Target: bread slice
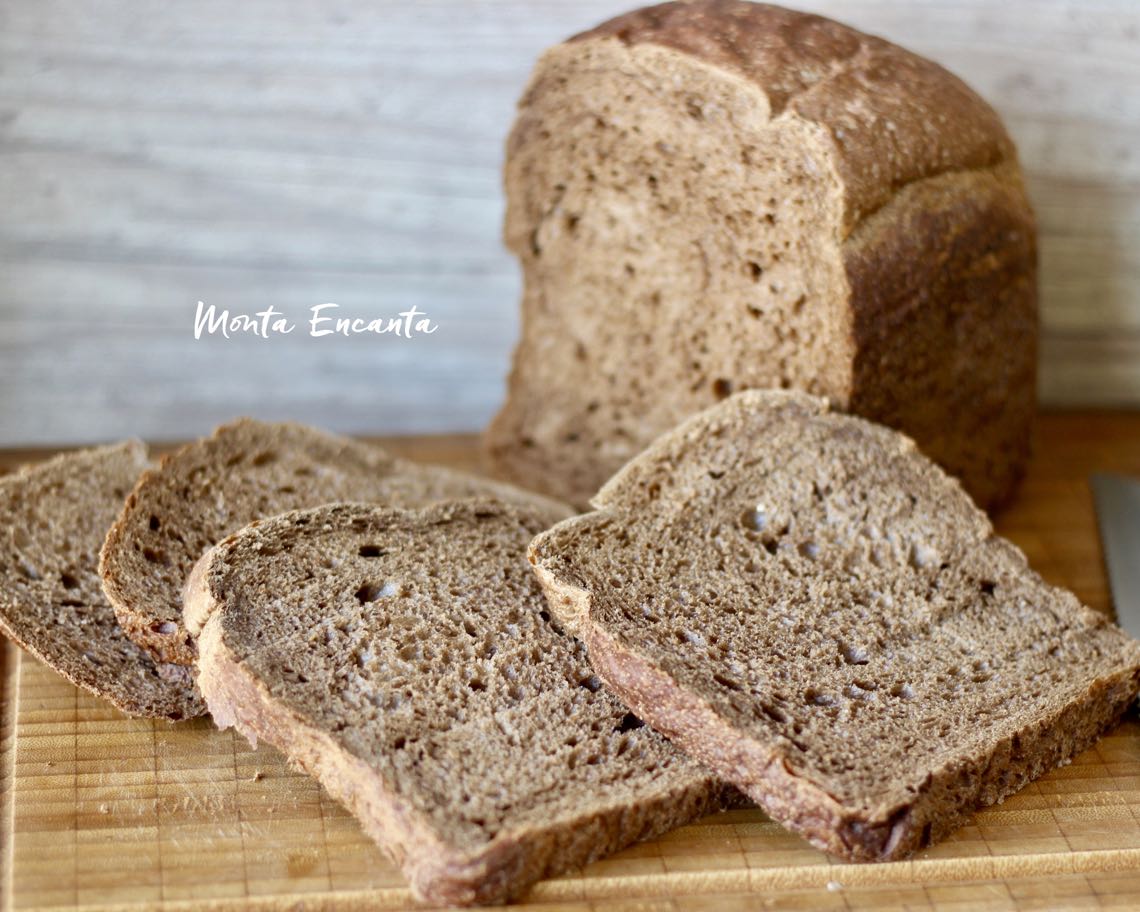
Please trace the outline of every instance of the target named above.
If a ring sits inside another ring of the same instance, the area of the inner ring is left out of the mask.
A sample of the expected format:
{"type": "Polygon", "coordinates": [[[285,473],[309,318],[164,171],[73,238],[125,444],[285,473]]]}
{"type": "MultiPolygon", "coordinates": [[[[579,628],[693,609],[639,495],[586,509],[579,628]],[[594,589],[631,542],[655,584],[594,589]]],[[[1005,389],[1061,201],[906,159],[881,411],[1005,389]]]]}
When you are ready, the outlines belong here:
{"type": "Polygon", "coordinates": [[[446,502],[415,512],[360,505],[332,505],[267,519],[227,538],[198,562],[187,587],[188,614],[200,619],[198,682],[216,722],[273,744],[317,778],[400,864],[418,898],[437,904],[491,903],[510,899],[539,878],[581,864],[716,809],[729,790],[633,716],[597,683],[581,645],[555,628],[525,557],[528,542],[555,518],[549,512],[519,511],[493,501],[446,502]]]}
{"type": "Polygon", "coordinates": [[[81,688],[106,699],[127,715],[179,719],[200,715],[205,708],[195,694],[187,668],[158,664],[124,635],[101,589],[97,566],[98,551],[128,492],[147,464],[145,447],[136,440],[115,445],[68,453],[0,479],[0,631],[81,688]]]}
{"type": "Polygon", "coordinates": [[[596,512],[566,521],[537,537],[529,554],[555,614],[586,641],[592,666],[635,713],[757,801],[772,817],[826,851],[856,861],[897,859],[950,833],[977,807],[999,801],[1088,746],[1125,711],[1140,687],[1140,646],[1102,616],[1035,575],[1016,546],[999,537],[956,482],[918,453],[909,438],[862,420],[829,412],[825,401],[799,393],[745,392],[685,422],[624,468],[597,494],[596,512]]]}
{"type": "Polygon", "coordinates": [[[439,467],[421,465],[394,457],[381,448],[293,423],[266,423],[245,419],[219,428],[213,435],[185,446],[140,479],[106,538],[99,563],[105,591],[126,634],[159,661],[191,666],[196,651],[183,622],[181,594],[187,575],[203,552],[229,533],[260,517],[336,501],[369,501],[398,506],[420,506],[442,498],[486,494],[568,515],[571,511],[548,500],[510,486],[439,467]]]}
{"type": "Polygon", "coordinates": [[[505,239],[523,270],[522,325],[505,405],[487,432],[486,447],[495,473],[576,504],[584,504],[616,469],[680,420],[742,389],[788,387],[823,395],[839,408],[903,430],[988,507],[1007,498],[1027,461],[1034,404],[1037,336],[1035,228],[1013,145],[994,110],[947,70],[887,42],[818,16],[734,0],[701,0],[650,7],[623,15],[551,49],[538,62],[521,102],[507,149],[505,239]]]}

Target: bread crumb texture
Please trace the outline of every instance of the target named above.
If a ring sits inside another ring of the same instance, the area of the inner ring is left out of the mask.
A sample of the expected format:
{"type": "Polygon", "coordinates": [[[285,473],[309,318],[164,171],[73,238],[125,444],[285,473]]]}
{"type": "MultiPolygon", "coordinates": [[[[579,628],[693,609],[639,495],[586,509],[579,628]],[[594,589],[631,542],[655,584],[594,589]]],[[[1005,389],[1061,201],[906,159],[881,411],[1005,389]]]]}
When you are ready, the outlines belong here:
{"type": "Polygon", "coordinates": [[[851,860],[898,859],[954,830],[974,808],[996,802],[1085,748],[1126,709],[1137,693],[1140,645],[1068,592],[1047,584],[1028,567],[1021,551],[999,536],[961,488],[897,432],[829,410],[826,401],[800,393],[750,391],[738,394],[662,437],[607,484],[595,500],[596,511],[561,523],[535,539],[530,556],[556,616],[586,642],[594,669],[636,713],[760,803],[772,816],[826,850],[851,860]]]}
{"type": "Polygon", "coordinates": [[[99,549],[126,496],[147,463],[145,447],[136,440],[66,454],[0,479],[0,631],[77,685],[109,701],[128,715],[180,719],[201,715],[206,709],[194,692],[188,669],[157,663],[124,635],[101,588],[97,567],[99,549]]]}
{"type": "Polygon", "coordinates": [[[380,447],[293,423],[268,423],[245,419],[218,428],[213,435],[192,443],[164,459],[159,467],[140,478],[103,545],[100,567],[105,592],[126,634],[160,661],[192,666],[195,653],[193,636],[183,619],[182,588],[194,563],[210,546],[253,520],[292,510],[340,501],[367,501],[396,506],[421,506],[445,498],[484,494],[569,515],[570,509],[518,488],[441,467],[419,464],[394,457],[380,447]]]}
{"type": "Polygon", "coordinates": [[[616,469],[680,420],[744,388],[795,388],[826,397],[838,407],[906,431],[987,507],[1008,497],[1027,460],[1035,391],[1037,322],[1035,228],[1012,144],[995,112],[952,73],[903,49],[821,17],[735,0],[702,0],[651,7],[619,17],[546,52],[535,67],[507,146],[505,239],[523,270],[522,326],[504,406],[485,435],[489,462],[498,474],[579,505],[616,469]]]}
{"type": "Polygon", "coordinates": [[[580,864],[720,807],[730,790],[639,720],[601,686],[580,644],[553,624],[525,555],[529,541],[552,521],[550,514],[520,512],[495,501],[460,501],[411,512],[358,505],[339,505],[292,513],[253,525],[222,543],[198,565],[187,597],[192,605],[206,605],[198,681],[216,719],[276,745],[323,781],[403,867],[417,896],[437,902],[492,902],[510,898],[542,876],[580,864]]]}

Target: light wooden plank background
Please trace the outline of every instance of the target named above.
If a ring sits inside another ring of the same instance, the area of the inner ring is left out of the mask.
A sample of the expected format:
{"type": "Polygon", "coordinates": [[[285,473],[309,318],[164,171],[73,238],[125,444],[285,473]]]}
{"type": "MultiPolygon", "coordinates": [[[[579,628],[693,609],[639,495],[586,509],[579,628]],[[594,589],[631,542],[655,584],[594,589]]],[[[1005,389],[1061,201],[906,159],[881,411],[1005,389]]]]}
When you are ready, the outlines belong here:
{"type": "MultiPolygon", "coordinates": [[[[153,438],[187,438],[239,412],[314,421],[348,432],[401,432],[476,429],[498,403],[516,329],[517,274],[499,244],[501,152],[514,104],[534,59],[545,46],[630,6],[630,0],[400,0],[196,0],[0,0],[0,445],[89,441],[135,433],[153,438]],[[329,300],[356,314],[391,314],[413,304],[441,324],[431,337],[316,340],[295,334],[272,340],[192,340],[192,316],[198,299],[244,312],[271,305],[293,316],[329,300]]],[[[902,43],[951,67],[997,105],[1020,144],[1042,230],[1043,398],[1050,403],[1140,404],[1140,5],[1131,1],[832,0],[805,5],[902,43]]]]}

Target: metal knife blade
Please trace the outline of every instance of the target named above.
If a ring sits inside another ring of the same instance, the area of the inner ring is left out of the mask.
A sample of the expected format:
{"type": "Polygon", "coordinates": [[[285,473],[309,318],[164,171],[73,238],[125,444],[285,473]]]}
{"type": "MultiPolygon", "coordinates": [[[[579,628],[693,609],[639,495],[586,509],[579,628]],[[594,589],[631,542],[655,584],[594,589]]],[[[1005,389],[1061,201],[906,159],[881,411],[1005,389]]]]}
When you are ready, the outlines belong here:
{"type": "Polygon", "coordinates": [[[1102,545],[1118,622],[1131,636],[1140,637],[1140,481],[1119,475],[1095,474],[1091,479],[1102,545]]]}

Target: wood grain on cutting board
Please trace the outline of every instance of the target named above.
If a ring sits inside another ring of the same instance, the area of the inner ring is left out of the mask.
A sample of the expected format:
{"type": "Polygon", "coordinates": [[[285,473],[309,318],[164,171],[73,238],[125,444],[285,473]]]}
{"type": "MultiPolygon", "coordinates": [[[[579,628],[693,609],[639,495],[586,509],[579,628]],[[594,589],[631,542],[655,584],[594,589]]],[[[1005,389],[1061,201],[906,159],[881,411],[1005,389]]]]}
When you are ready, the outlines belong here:
{"type": "MultiPolygon", "coordinates": [[[[295,908],[377,909],[409,907],[412,902],[398,871],[309,777],[289,770],[271,747],[252,749],[240,736],[214,730],[209,720],[175,724],[130,720],[10,646],[5,651],[0,735],[6,904],[14,909],[295,908]]],[[[534,888],[526,902],[542,910],[796,908],[995,909],[1140,908],[1140,722],[1133,716],[1091,750],[996,807],[982,811],[951,839],[901,864],[852,866],[835,862],[751,809],[716,815],[534,888]]],[[[1040,422],[1036,460],[1019,500],[998,523],[1049,580],[1072,587],[1084,601],[1101,610],[1110,608],[1086,478],[1091,469],[1140,473],[1140,415],[1047,415],[1040,422]]],[[[474,440],[452,437],[385,441],[404,455],[466,467],[474,464],[474,440]]],[[[0,465],[45,453],[0,454],[0,465]]]]}

